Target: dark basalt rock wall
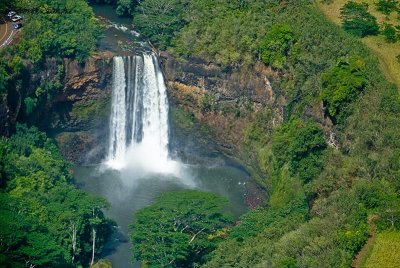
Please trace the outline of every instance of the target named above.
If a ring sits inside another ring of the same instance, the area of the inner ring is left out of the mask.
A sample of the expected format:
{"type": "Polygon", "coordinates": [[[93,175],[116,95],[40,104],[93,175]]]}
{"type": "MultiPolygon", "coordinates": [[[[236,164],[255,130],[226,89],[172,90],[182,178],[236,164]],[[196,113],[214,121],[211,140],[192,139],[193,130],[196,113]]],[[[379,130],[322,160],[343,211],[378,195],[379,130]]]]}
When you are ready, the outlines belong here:
{"type": "MultiPolygon", "coordinates": [[[[267,107],[273,109],[274,123],[279,123],[283,117],[283,107],[286,103],[285,98],[270,84],[278,75],[272,70],[259,62],[252,66],[233,68],[224,68],[214,63],[197,58],[191,58],[185,61],[176,59],[171,55],[165,52],[160,52],[160,59],[169,90],[169,95],[172,105],[177,106],[194,115],[196,121],[208,126],[215,142],[219,145],[219,149],[231,156],[236,156],[240,154],[243,141],[244,131],[254,117],[257,112],[267,107]]],[[[179,132],[174,134],[182,136],[179,132]]]]}
{"type": "Polygon", "coordinates": [[[235,69],[229,68],[224,68],[214,63],[205,61],[199,58],[191,58],[186,61],[178,61],[171,55],[163,51],[160,55],[161,61],[165,72],[166,80],[173,83],[180,83],[188,86],[195,87],[218,94],[221,100],[232,100],[247,96],[255,105],[266,105],[274,102],[274,93],[269,80],[276,74],[270,69],[261,64],[249,67],[240,67],[235,69]]]}
{"type": "Polygon", "coordinates": [[[108,138],[108,125],[111,101],[112,81],[112,54],[108,52],[104,52],[90,58],[82,65],[75,61],[64,60],[65,71],[65,75],[62,92],[53,99],[47,122],[47,131],[53,135],[58,143],[60,149],[65,158],[77,164],[89,164],[98,163],[105,157],[108,138]]]}
{"type": "Polygon", "coordinates": [[[113,54],[109,52],[100,52],[89,58],[82,64],[70,59],[58,60],[51,58],[47,59],[39,69],[27,63],[21,82],[12,81],[7,96],[0,101],[0,136],[8,136],[13,133],[16,123],[20,122],[38,126],[42,130],[47,132],[56,139],[63,155],[69,160],[76,163],[90,163],[99,162],[104,156],[108,138],[108,121],[110,106],[112,75],[112,60],[113,54]],[[62,86],[49,101],[36,107],[32,114],[27,115],[24,110],[24,98],[35,95],[36,89],[49,81],[56,81],[59,66],[63,66],[63,75],[60,82],[62,86]]]}

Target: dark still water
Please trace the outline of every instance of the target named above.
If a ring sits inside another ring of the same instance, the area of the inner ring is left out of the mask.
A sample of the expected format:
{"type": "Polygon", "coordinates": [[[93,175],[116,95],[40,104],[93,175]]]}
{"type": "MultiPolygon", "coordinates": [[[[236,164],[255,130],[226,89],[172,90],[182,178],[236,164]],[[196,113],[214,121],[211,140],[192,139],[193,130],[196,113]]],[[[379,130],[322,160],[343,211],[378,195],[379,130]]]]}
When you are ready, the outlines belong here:
{"type": "Polygon", "coordinates": [[[196,165],[181,165],[179,174],[172,175],[140,174],[134,170],[124,170],[120,171],[106,170],[99,166],[83,167],[76,167],[74,170],[76,181],[79,187],[90,193],[102,196],[108,200],[111,206],[109,210],[105,211],[105,214],[117,222],[118,228],[105,249],[102,257],[111,260],[114,267],[118,268],[131,267],[139,267],[138,263],[134,265],[131,262],[131,247],[128,236],[129,230],[129,224],[133,221],[134,212],[150,204],[161,192],[176,191],[188,189],[194,189],[212,192],[219,194],[228,198],[230,202],[230,208],[233,214],[237,217],[246,210],[245,200],[246,190],[245,186],[249,179],[249,175],[240,168],[227,164],[224,160],[217,158],[213,159],[207,159],[208,164],[196,165]]]}

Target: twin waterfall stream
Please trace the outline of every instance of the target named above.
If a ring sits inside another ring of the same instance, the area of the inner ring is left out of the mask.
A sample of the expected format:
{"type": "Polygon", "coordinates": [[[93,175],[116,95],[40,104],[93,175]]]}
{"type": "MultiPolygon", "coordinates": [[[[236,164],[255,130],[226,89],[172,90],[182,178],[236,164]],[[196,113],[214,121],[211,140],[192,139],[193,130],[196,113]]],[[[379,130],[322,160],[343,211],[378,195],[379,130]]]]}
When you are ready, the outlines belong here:
{"type": "Polygon", "coordinates": [[[113,169],[121,169],[133,164],[141,164],[142,168],[145,168],[146,163],[152,163],[152,167],[161,168],[159,171],[168,171],[168,148],[168,103],[166,89],[162,73],[159,67],[157,59],[154,54],[144,54],[141,56],[117,56],[113,58],[113,82],[112,105],[110,124],[110,135],[107,166],[113,169]],[[131,163],[134,159],[136,163],[131,163]]]}

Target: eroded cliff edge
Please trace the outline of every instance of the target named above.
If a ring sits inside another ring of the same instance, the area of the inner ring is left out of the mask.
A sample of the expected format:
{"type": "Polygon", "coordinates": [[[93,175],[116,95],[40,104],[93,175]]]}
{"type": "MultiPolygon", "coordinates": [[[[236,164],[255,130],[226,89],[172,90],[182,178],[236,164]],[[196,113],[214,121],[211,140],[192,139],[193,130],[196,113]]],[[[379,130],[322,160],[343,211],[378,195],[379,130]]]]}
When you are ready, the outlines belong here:
{"type": "Polygon", "coordinates": [[[67,159],[76,163],[88,163],[100,161],[103,156],[106,146],[103,141],[107,140],[112,77],[112,59],[113,53],[104,51],[97,53],[82,63],[68,59],[59,60],[52,58],[47,59],[39,69],[27,63],[24,69],[23,80],[15,81],[8,93],[8,98],[3,99],[0,104],[0,131],[2,136],[9,136],[13,131],[17,122],[24,122],[30,125],[35,125],[44,130],[56,138],[62,153],[67,159]],[[26,98],[35,96],[39,99],[38,94],[50,85],[57,89],[51,97],[44,97],[46,101],[39,102],[31,113],[27,112],[26,98]]]}
{"type": "MultiPolygon", "coordinates": [[[[286,104],[286,100],[273,84],[278,78],[278,74],[261,63],[257,63],[252,66],[244,66],[233,69],[224,67],[211,62],[207,62],[199,58],[190,58],[186,60],[177,59],[167,52],[160,52],[160,59],[168,86],[171,105],[171,114],[173,126],[173,135],[184,139],[188,132],[194,133],[200,140],[208,134],[212,136],[218,150],[222,151],[230,157],[243,163],[250,167],[257,168],[256,159],[246,153],[244,137],[246,129],[254,122],[256,114],[263,111],[267,107],[271,112],[271,121],[265,123],[278,124],[284,119],[283,108],[286,104]],[[198,128],[194,131],[189,129],[198,128]]],[[[185,151],[179,153],[185,156],[185,151]]],[[[201,146],[202,142],[196,142],[201,146]]]]}
{"type": "Polygon", "coordinates": [[[112,84],[112,60],[113,54],[110,52],[102,52],[91,57],[82,65],[75,61],[64,61],[65,71],[64,86],[62,92],[53,100],[49,115],[48,131],[54,135],[62,153],[68,160],[80,164],[97,163],[103,159],[107,146],[106,142],[108,134],[108,120],[110,112],[112,84]]]}

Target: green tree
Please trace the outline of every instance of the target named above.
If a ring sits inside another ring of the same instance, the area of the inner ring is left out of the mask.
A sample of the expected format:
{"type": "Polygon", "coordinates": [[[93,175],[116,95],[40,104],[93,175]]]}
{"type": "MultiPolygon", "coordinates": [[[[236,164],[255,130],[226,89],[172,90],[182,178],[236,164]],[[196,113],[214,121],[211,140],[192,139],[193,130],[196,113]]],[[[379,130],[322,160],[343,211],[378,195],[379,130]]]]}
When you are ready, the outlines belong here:
{"type": "Polygon", "coordinates": [[[175,192],[163,194],[151,205],[139,211],[135,214],[135,218],[131,226],[131,236],[133,247],[134,258],[151,267],[188,267],[205,262],[205,256],[215,248],[219,230],[231,223],[232,217],[223,212],[227,204],[227,200],[214,194],[194,191],[186,191],[184,192],[175,192]]]}
{"type": "Polygon", "coordinates": [[[133,11],[135,6],[137,5],[137,1],[135,0],[118,0],[117,2],[117,6],[116,13],[120,16],[126,16],[133,15],[133,11]]]}
{"type": "Polygon", "coordinates": [[[61,267],[73,265],[86,265],[100,253],[110,230],[111,223],[103,214],[101,209],[107,208],[107,203],[104,199],[91,196],[69,184],[72,179],[68,165],[62,157],[52,140],[48,139],[46,135],[35,128],[29,128],[24,125],[17,125],[17,131],[11,138],[0,140],[1,161],[0,170],[2,178],[2,189],[4,193],[0,199],[0,208],[2,215],[9,215],[0,223],[5,233],[0,233],[0,241],[6,241],[4,245],[0,245],[0,254],[11,267],[23,267],[27,263],[33,265],[48,267],[61,267]],[[11,232],[18,229],[18,237],[11,232]],[[13,220],[14,217],[19,217],[20,221],[13,220]]]}
{"type": "Polygon", "coordinates": [[[391,13],[399,9],[399,4],[398,0],[378,0],[375,4],[378,11],[379,11],[388,16],[391,13]]]}
{"type": "Polygon", "coordinates": [[[3,255],[5,260],[1,263],[14,267],[22,267],[39,265],[40,266],[56,266],[66,261],[68,254],[66,250],[55,241],[53,236],[49,233],[47,229],[40,225],[36,218],[31,216],[24,211],[23,207],[24,205],[22,200],[12,197],[4,193],[0,193],[0,210],[2,217],[0,217],[0,223],[2,227],[0,231],[0,255],[3,255]],[[21,266],[22,262],[25,265],[21,266]]]}
{"type": "Polygon", "coordinates": [[[10,0],[6,1],[1,1],[0,4],[0,14],[4,15],[6,12],[8,8],[12,8],[14,4],[15,0],[10,0]]]}
{"type": "Polygon", "coordinates": [[[292,30],[288,24],[280,25],[279,24],[271,27],[264,39],[262,40],[260,49],[261,51],[261,59],[263,62],[276,68],[282,68],[286,62],[286,58],[290,52],[291,47],[293,46],[294,40],[294,34],[292,30]]]}
{"type": "Polygon", "coordinates": [[[185,23],[184,17],[185,13],[185,8],[188,2],[184,0],[144,0],[139,3],[135,10],[135,15],[133,19],[134,25],[138,27],[141,33],[149,38],[151,42],[155,43],[162,49],[164,49],[171,44],[173,36],[182,28],[185,23]]]}
{"type": "Polygon", "coordinates": [[[357,36],[362,37],[369,35],[377,35],[379,32],[379,27],[377,23],[376,18],[368,12],[368,4],[364,3],[359,3],[352,1],[348,1],[340,10],[343,28],[348,32],[357,36]]]}
{"type": "Polygon", "coordinates": [[[322,76],[322,86],[321,97],[327,109],[327,114],[337,123],[342,123],[351,111],[349,105],[357,99],[360,93],[365,87],[367,83],[366,70],[365,62],[361,59],[353,56],[347,59],[345,58],[340,59],[335,66],[322,76]]]}
{"type": "Polygon", "coordinates": [[[33,62],[38,65],[43,60],[44,56],[65,57],[74,58],[81,62],[91,54],[95,50],[100,34],[100,28],[95,18],[93,11],[84,0],[70,1],[66,1],[58,0],[54,1],[44,0],[35,0],[28,3],[21,1],[17,2],[19,9],[28,9],[27,15],[29,19],[27,19],[22,32],[22,40],[17,46],[19,53],[33,62]]]}
{"type": "Polygon", "coordinates": [[[320,172],[323,163],[322,158],[324,151],[327,147],[322,130],[313,122],[304,122],[298,119],[294,119],[286,124],[284,124],[277,129],[272,142],[272,150],[280,168],[284,166],[287,162],[292,175],[298,175],[301,180],[305,183],[309,182],[312,179],[320,172]]]}
{"type": "Polygon", "coordinates": [[[394,27],[393,25],[389,24],[385,24],[383,29],[382,33],[385,37],[385,40],[390,43],[394,43],[398,41],[400,38],[400,26],[394,27]]]}

